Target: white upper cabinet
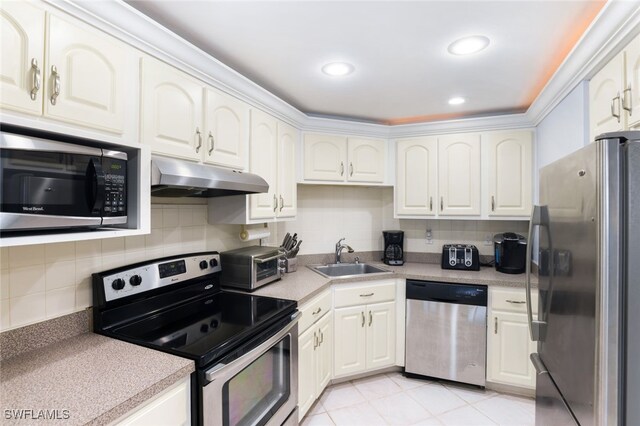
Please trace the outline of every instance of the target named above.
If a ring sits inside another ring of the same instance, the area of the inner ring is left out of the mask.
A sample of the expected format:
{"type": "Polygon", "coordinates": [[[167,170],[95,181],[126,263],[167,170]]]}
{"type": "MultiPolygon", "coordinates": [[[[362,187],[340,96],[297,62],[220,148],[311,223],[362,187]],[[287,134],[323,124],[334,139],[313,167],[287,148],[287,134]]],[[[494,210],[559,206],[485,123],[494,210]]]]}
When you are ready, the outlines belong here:
{"type": "Polygon", "coordinates": [[[400,140],[396,142],[396,176],[395,199],[395,211],[398,216],[407,215],[434,216],[436,212],[437,198],[437,166],[438,158],[437,151],[438,145],[437,136],[420,138],[400,140]]]}
{"type": "Polygon", "coordinates": [[[311,180],[330,181],[341,182],[345,180],[345,165],[347,154],[347,141],[346,137],[330,135],[312,134],[306,134],[304,137],[304,180],[311,180]]]}
{"type": "Polygon", "coordinates": [[[0,4],[0,13],[2,37],[0,64],[0,104],[2,108],[45,117],[121,136],[125,131],[125,121],[134,119],[126,116],[132,102],[137,106],[137,96],[132,100],[131,88],[136,77],[135,49],[69,16],[47,13],[34,3],[23,1],[7,1],[0,4]]]}
{"type": "Polygon", "coordinates": [[[250,219],[269,219],[275,217],[279,204],[277,192],[277,144],[278,140],[277,133],[277,120],[273,117],[261,111],[253,109],[251,113],[250,158],[250,172],[257,174],[267,181],[269,188],[268,193],[254,194],[249,196],[250,200],[250,219]]]}
{"type": "Polygon", "coordinates": [[[149,144],[153,152],[191,160],[200,160],[205,143],[202,122],[202,86],[198,81],[172,67],[150,57],[144,57],[142,61],[142,99],[141,136],[144,143],[149,144]]]}
{"type": "Polygon", "coordinates": [[[245,169],[245,149],[248,139],[249,107],[243,102],[212,88],[205,88],[205,109],[204,126],[206,142],[206,149],[204,153],[204,162],[217,165],[229,167],[238,170],[245,169]]]}
{"type": "Polygon", "coordinates": [[[517,131],[513,132],[495,132],[487,134],[487,140],[483,142],[483,149],[487,149],[488,171],[489,175],[488,182],[488,194],[487,199],[489,216],[527,216],[531,213],[532,193],[532,135],[530,131],[517,131]]]}
{"type": "Polygon", "coordinates": [[[1,33],[0,46],[0,107],[38,115],[42,114],[42,84],[44,61],[44,45],[45,11],[26,1],[2,1],[0,5],[0,29],[1,33]]]}
{"type": "Polygon", "coordinates": [[[297,210],[297,191],[296,168],[296,146],[300,136],[299,131],[289,125],[279,121],[277,125],[278,135],[278,168],[277,172],[278,176],[277,181],[278,199],[279,205],[277,213],[277,217],[295,217],[297,210]]]}
{"type": "Polygon", "coordinates": [[[348,149],[347,159],[348,157],[348,173],[347,180],[350,182],[361,182],[382,183],[385,177],[386,147],[386,141],[378,139],[350,138],[350,136],[347,143],[348,149]]]}
{"type": "Polygon", "coordinates": [[[131,50],[124,44],[84,25],[55,15],[50,15],[47,35],[49,44],[44,85],[45,100],[44,107],[45,113],[49,117],[79,125],[84,125],[119,134],[123,132],[126,104],[131,101],[131,94],[127,92],[125,80],[133,77],[128,65],[133,58],[130,54],[131,50]]]}
{"type": "Polygon", "coordinates": [[[440,215],[480,215],[480,136],[476,134],[456,134],[439,137],[438,145],[439,161],[439,202],[438,209],[440,215]]]}
{"type": "Polygon", "coordinates": [[[358,138],[333,135],[315,134],[305,134],[304,139],[304,180],[313,181],[321,181],[341,183],[351,182],[356,183],[383,183],[386,175],[386,141],[379,139],[358,138]]]}
{"type": "Polygon", "coordinates": [[[640,34],[626,47],[626,85],[623,92],[623,109],[627,114],[627,125],[630,130],[640,130],[640,34]]]}
{"type": "Polygon", "coordinates": [[[624,52],[621,52],[612,60],[597,74],[592,78],[589,84],[590,114],[590,140],[593,141],[597,135],[604,133],[623,130],[624,126],[621,99],[624,82],[624,52]]]}
{"type": "Polygon", "coordinates": [[[638,35],[618,54],[597,73],[591,80],[589,84],[590,133],[591,142],[600,134],[608,132],[640,129],[640,35],[638,35]]]}

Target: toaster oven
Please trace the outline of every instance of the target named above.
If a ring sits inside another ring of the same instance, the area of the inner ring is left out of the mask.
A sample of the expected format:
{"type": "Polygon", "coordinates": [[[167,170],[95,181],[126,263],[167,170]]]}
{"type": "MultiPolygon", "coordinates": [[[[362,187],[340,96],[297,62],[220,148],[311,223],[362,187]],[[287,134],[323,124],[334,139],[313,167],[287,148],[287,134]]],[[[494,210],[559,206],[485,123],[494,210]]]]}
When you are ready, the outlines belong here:
{"type": "Polygon", "coordinates": [[[280,279],[285,271],[285,264],[284,253],[275,247],[259,246],[250,246],[220,253],[220,260],[222,269],[221,278],[221,283],[223,287],[230,287],[242,289],[248,291],[252,291],[264,285],[280,279]]]}

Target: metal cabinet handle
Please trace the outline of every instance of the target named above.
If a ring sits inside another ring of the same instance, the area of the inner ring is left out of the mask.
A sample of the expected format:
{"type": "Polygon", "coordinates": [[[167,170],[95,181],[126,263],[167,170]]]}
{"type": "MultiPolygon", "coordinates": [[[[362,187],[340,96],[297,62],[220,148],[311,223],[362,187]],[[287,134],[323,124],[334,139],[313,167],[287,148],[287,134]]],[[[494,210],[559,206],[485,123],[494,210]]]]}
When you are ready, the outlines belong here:
{"type": "Polygon", "coordinates": [[[350,164],[350,176],[353,176],[353,165],[351,161],[350,164]]]}
{"type": "Polygon", "coordinates": [[[274,213],[275,213],[278,207],[278,202],[277,197],[274,193],[273,197],[274,205],[273,209],[274,213]]]}
{"type": "Polygon", "coordinates": [[[369,297],[374,295],[376,293],[372,292],[371,293],[361,294],[360,293],[360,297],[369,297]]]}
{"type": "Polygon", "coordinates": [[[620,102],[621,96],[620,98],[620,93],[618,92],[617,96],[612,99],[611,102],[611,115],[616,118],[619,124],[620,120],[620,102]],[[615,113],[615,106],[616,102],[618,105],[618,114],[615,113]]]}
{"type": "Polygon", "coordinates": [[[622,108],[627,111],[628,111],[630,117],[632,114],[632,93],[631,84],[629,83],[627,88],[623,91],[622,100],[622,108]],[[628,101],[628,107],[627,104],[627,99],[628,101]],[[628,96],[626,95],[628,92],[628,96]]]}
{"type": "Polygon", "coordinates": [[[320,335],[319,346],[323,343],[324,340],[322,331],[320,329],[319,331],[320,335]]]}
{"type": "Polygon", "coordinates": [[[433,211],[433,197],[430,197],[429,205],[430,211],[433,211]]]}
{"type": "Polygon", "coordinates": [[[494,211],[495,211],[495,198],[492,194],[491,199],[491,210],[494,211]]]}
{"type": "Polygon", "coordinates": [[[282,211],[284,206],[284,200],[281,194],[279,197],[280,202],[280,206],[279,211],[282,211]]]}
{"type": "Polygon", "coordinates": [[[341,171],[340,175],[343,176],[344,174],[344,163],[342,162],[340,163],[341,167],[341,171]]]}
{"type": "Polygon", "coordinates": [[[202,137],[201,133],[199,129],[199,127],[197,127],[196,130],[196,134],[198,138],[198,144],[196,148],[196,152],[197,154],[202,146],[202,137]]]}
{"type": "Polygon", "coordinates": [[[497,317],[494,317],[494,334],[497,334],[498,332],[498,321],[497,317]]]}
{"type": "Polygon", "coordinates": [[[318,346],[318,340],[316,332],[314,332],[314,351],[318,346]]]}
{"type": "Polygon", "coordinates": [[[441,198],[440,201],[440,211],[443,211],[443,197],[439,197],[441,198]]]}
{"type": "Polygon", "coordinates": [[[214,142],[215,144],[214,138],[211,132],[209,132],[208,139],[210,143],[209,152],[208,150],[209,155],[211,155],[214,149],[214,142]]]}
{"type": "Polygon", "coordinates": [[[372,311],[369,311],[369,327],[371,327],[372,323],[372,311]]]}
{"type": "Polygon", "coordinates": [[[364,327],[365,325],[365,316],[364,311],[361,311],[361,315],[362,319],[361,327],[364,327]]]}
{"type": "Polygon", "coordinates": [[[524,304],[527,302],[525,301],[520,301],[510,300],[506,300],[506,302],[513,304],[524,304]]]}
{"type": "Polygon", "coordinates": [[[321,307],[318,307],[318,309],[316,311],[312,312],[312,315],[316,315],[320,313],[322,311],[321,307]]]}
{"type": "Polygon", "coordinates": [[[31,65],[33,72],[33,76],[32,89],[30,93],[31,100],[36,100],[37,93],[40,89],[41,85],[41,72],[38,63],[37,59],[32,58],[31,65]]]}
{"type": "Polygon", "coordinates": [[[54,79],[53,92],[51,96],[50,101],[52,105],[56,105],[58,96],[60,95],[61,89],[61,84],[60,75],[58,72],[57,68],[54,64],[51,68],[51,71],[53,79],[54,79]]]}

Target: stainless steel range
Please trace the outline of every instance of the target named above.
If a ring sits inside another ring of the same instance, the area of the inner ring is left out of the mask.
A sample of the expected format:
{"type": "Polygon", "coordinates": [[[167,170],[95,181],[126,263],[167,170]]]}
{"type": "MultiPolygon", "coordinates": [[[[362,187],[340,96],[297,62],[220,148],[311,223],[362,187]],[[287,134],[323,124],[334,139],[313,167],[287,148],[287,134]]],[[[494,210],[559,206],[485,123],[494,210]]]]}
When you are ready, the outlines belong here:
{"type": "Polygon", "coordinates": [[[297,422],[297,357],[298,319],[297,302],[220,290],[220,255],[216,252],[204,252],[159,259],[93,274],[94,306],[94,332],[195,360],[196,370],[192,375],[192,410],[193,424],[208,426],[230,425],[282,425],[292,415],[297,422]]]}

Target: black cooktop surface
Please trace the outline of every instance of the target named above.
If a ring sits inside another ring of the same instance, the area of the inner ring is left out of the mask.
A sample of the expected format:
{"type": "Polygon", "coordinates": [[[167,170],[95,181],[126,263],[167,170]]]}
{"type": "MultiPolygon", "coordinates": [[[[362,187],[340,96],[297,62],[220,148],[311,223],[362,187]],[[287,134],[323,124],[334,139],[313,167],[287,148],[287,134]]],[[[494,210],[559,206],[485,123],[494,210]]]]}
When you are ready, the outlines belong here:
{"type": "Polygon", "coordinates": [[[113,336],[197,360],[200,365],[231,351],[244,341],[254,336],[262,330],[293,313],[297,305],[294,301],[264,297],[247,294],[223,291],[181,305],[166,309],[159,313],[148,316],[143,319],[111,330],[113,336]]]}

